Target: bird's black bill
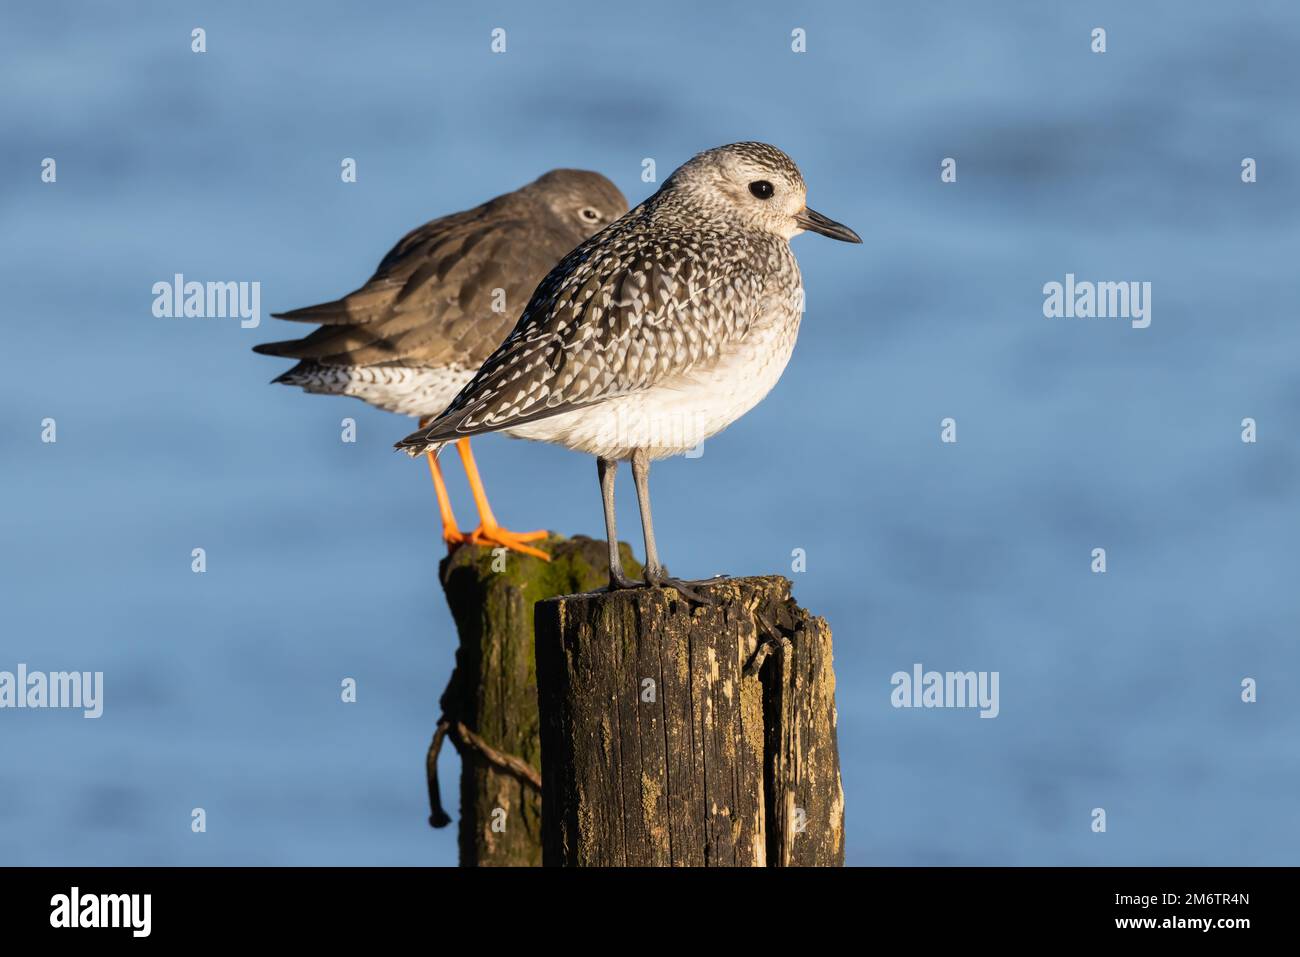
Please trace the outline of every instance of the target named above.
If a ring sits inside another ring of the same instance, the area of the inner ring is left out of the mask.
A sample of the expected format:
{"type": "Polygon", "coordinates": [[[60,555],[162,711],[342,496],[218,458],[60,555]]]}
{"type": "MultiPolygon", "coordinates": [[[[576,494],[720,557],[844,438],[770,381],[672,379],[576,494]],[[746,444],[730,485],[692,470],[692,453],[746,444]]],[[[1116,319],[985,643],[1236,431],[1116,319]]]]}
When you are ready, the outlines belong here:
{"type": "Polygon", "coordinates": [[[858,234],[850,228],[823,215],[809,208],[805,207],[803,211],[796,215],[795,219],[800,228],[821,234],[836,240],[854,243],[861,243],[862,241],[858,234]]]}

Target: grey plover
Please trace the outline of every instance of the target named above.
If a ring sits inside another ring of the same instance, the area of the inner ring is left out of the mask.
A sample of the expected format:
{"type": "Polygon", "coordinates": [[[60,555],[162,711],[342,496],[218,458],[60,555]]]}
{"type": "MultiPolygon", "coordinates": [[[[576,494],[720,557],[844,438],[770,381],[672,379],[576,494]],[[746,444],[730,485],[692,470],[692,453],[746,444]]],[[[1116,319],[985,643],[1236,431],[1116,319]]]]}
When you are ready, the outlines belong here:
{"type": "MultiPolygon", "coordinates": [[[[565,253],[627,211],[629,203],[613,183],[596,172],[557,168],[529,184],[472,209],[433,220],[411,231],[385,256],[372,278],[357,290],[337,300],[275,315],[281,319],[318,323],[322,326],[302,339],[257,345],[254,352],[302,360],[273,382],[299,386],[310,393],[351,395],[381,409],[430,420],[444,409],[511,329],[536,285],[565,253]]],[[[523,543],[545,537],[546,532],[513,533],[499,526],[491,509],[466,436],[457,443],[480,517],[479,527],[467,535],[458,528],[436,456],[428,456],[446,542],[450,545],[466,542],[500,545],[543,558],[547,553],[523,543]]]]}
{"type": "Polygon", "coordinates": [[[621,570],[615,529],[614,480],[618,461],[630,459],[637,490],[646,551],[645,582],[691,592],[669,576],[658,557],[651,518],[647,476],[651,460],[690,450],[743,415],[771,391],[791,356],[802,314],[801,277],[788,240],[806,229],[847,242],[862,242],[854,231],[807,208],[805,180],[792,160],[777,147],[747,141],[702,152],[675,171],[654,195],[566,256],[540,284],[512,332],[435,421],[396,444],[412,455],[433,452],[463,437],[497,430],[596,455],[608,539],[611,588],[634,586],[621,570]]]}

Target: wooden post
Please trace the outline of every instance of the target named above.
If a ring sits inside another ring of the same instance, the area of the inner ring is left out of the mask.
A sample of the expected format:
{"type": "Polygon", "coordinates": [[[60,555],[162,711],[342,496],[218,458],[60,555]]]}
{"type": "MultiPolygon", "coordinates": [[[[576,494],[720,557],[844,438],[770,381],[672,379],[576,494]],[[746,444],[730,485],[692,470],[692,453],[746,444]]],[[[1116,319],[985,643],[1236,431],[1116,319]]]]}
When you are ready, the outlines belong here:
{"type": "Polygon", "coordinates": [[[724,579],[699,587],[716,604],[695,606],[665,588],[556,597],[536,604],[536,654],[543,763],[542,858],[546,865],[611,866],[699,865],[714,866],[839,866],[844,858],[844,804],[838,760],[831,637],[827,623],[798,607],[784,577],[724,579]]]}
{"type": "MultiPolygon", "coordinates": [[[[455,669],[440,702],[442,713],[426,763],[433,827],[445,826],[451,819],[442,808],[436,771],[436,755],[444,737],[451,739],[462,758],[460,785],[459,857],[461,866],[524,866],[541,864],[539,769],[540,763],[532,607],[538,599],[601,587],[607,583],[606,544],[581,536],[570,539],[553,536],[538,545],[552,555],[550,563],[514,552],[462,546],[441,562],[440,577],[459,635],[455,669]]],[[[623,561],[640,570],[625,544],[623,561]]]]}

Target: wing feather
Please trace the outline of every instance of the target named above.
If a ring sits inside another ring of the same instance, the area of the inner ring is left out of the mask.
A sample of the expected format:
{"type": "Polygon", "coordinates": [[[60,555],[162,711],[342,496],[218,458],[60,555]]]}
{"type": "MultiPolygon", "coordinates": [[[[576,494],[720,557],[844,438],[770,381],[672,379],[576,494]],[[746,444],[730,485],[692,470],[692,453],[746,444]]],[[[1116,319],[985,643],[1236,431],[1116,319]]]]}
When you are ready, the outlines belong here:
{"type": "Polygon", "coordinates": [[[255,348],[257,352],[336,365],[461,365],[476,369],[508,332],[538,281],[578,239],[555,225],[526,218],[523,211],[495,201],[482,207],[435,220],[411,231],[393,247],[364,286],[336,301],[277,315],[282,318],[319,323],[321,327],[300,340],[264,344],[255,348]]]}
{"type": "Polygon", "coordinates": [[[744,335],[757,316],[764,284],[761,254],[751,246],[719,233],[643,229],[637,211],[572,251],[540,284],[516,326],[436,422],[399,443],[399,447],[413,449],[467,435],[508,428],[570,411],[617,395],[636,394],[717,358],[719,348],[744,335]]]}

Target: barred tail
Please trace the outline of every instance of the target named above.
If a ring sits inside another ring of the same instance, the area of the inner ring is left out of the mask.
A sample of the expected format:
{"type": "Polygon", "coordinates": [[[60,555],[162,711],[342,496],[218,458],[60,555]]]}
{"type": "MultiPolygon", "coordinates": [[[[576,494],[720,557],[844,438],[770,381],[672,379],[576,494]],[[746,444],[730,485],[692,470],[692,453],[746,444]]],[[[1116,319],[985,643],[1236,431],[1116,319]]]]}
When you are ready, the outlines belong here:
{"type": "Polygon", "coordinates": [[[446,434],[448,429],[448,423],[440,419],[429,418],[422,421],[418,429],[396,443],[393,449],[402,451],[414,458],[429,452],[437,458],[445,446],[457,438],[453,424],[450,434],[446,434]]]}

